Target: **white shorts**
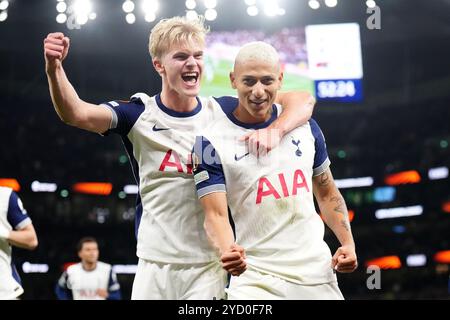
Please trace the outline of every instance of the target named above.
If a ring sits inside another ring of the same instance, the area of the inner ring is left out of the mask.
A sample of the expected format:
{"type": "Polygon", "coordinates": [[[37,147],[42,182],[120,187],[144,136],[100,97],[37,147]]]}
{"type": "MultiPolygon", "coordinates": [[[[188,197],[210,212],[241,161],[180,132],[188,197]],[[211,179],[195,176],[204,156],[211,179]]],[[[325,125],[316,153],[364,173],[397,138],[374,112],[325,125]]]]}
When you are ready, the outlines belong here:
{"type": "Polygon", "coordinates": [[[323,284],[307,285],[302,285],[295,283],[270,275],[261,273],[251,269],[248,269],[238,277],[232,277],[230,281],[230,286],[226,291],[228,295],[228,300],[343,300],[344,298],[338,286],[337,282],[332,282],[323,284]]]}
{"type": "Polygon", "coordinates": [[[225,288],[227,281],[227,276],[225,272],[218,261],[200,264],[190,264],[188,265],[159,263],[147,260],[139,259],[136,275],[134,280],[131,299],[134,300],[201,300],[224,299],[225,295],[225,288]]]}

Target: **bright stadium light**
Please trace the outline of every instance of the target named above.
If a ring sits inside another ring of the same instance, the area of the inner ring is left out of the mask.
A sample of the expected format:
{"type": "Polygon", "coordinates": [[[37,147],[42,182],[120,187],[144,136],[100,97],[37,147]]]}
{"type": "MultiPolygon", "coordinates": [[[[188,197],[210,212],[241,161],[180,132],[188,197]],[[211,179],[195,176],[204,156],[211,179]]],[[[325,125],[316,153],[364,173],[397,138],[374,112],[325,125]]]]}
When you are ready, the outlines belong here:
{"type": "Polygon", "coordinates": [[[284,10],[286,9],[280,8],[279,7],[278,12],[277,14],[281,16],[285,15],[286,11],[284,10]]]}
{"type": "Polygon", "coordinates": [[[87,17],[92,10],[92,5],[90,1],[88,0],[76,0],[73,6],[74,13],[78,16],[85,16],[87,17]]]}
{"type": "Polygon", "coordinates": [[[198,19],[198,15],[196,11],[192,10],[188,10],[187,12],[186,10],[186,18],[189,20],[194,20],[198,19]]]}
{"type": "Polygon", "coordinates": [[[22,271],[25,273],[48,273],[49,267],[49,265],[47,264],[38,264],[32,263],[25,261],[22,265],[22,271]]]}
{"type": "Polygon", "coordinates": [[[276,0],[265,0],[264,3],[264,12],[267,16],[272,17],[278,14],[279,8],[278,1],[276,0]]]}
{"type": "Polygon", "coordinates": [[[57,23],[63,24],[64,23],[67,21],[67,17],[66,14],[62,13],[61,13],[57,15],[56,18],[57,23]]]}
{"type": "Polygon", "coordinates": [[[77,15],[76,20],[77,24],[82,25],[86,24],[88,21],[88,15],[83,13],[84,14],[81,14],[77,15]]]}
{"type": "Polygon", "coordinates": [[[195,9],[196,5],[196,1],[194,0],[186,0],[185,5],[187,9],[191,10],[195,9]]]}
{"type": "Polygon", "coordinates": [[[154,12],[150,12],[146,14],[145,15],[145,20],[148,22],[152,22],[156,20],[156,14],[154,12]]]}
{"type": "Polygon", "coordinates": [[[217,0],[204,0],[204,4],[207,9],[212,9],[216,7],[217,5],[217,0]]]}
{"type": "Polygon", "coordinates": [[[311,8],[315,10],[319,8],[320,7],[320,3],[316,0],[310,0],[308,3],[308,4],[310,7],[311,8]]]}
{"type": "Polygon", "coordinates": [[[367,7],[370,8],[374,8],[376,6],[376,2],[373,0],[367,0],[366,3],[367,7]]]}
{"type": "Polygon", "coordinates": [[[247,9],[247,14],[250,16],[254,16],[258,15],[259,11],[257,7],[255,6],[249,6],[247,9]]]}
{"type": "Polygon", "coordinates": [[[6,20],[8,16],[7,11],[3,11],[1,12],[0,13],[0,22],[2,22],[6,20]]]}
{"type": "Polygon", "coordinates": [[[246,5],[248,6],[252,6],[256,5],[256,0],[245,0],[246,5]]]}
{"type": "Polygon", "coordinates": [[[94,20],[95,20],[97,16],[95,12],[91,12],[89,15],[89,19],[94,20]]]}
{"type": "Polygon", "coordinates": [[[134,10],[135,6],[134,2],[129,0],[126,0],[122,5],[122,7],[123,11],[127,13],[131,13],[134,10]]]}
{"type": "Polygon", "coordinates": [[[407,266],[412,267],[418,267],[425,266],[427,262],[427,258],[425,254],[413,254],[407,256],[406,259],[407,266]]]}
{"type": "Polygon", "coordinates": [[[56,10],[60,13],[64,13],[67,9],[67,4],[64,2],[58,2],[56,6],[56,10]]]}
{"type": "Polygon", "coordinates": [[[217,11],[214,9],[207,9],[205,12],[205,19],[209,21],[212,21],[216,19],[217,17],[217,11]]]}
{"type": "Polygon", "coordinates": [[[423,213],[423,206],[419,205],[415,205],[417,206],[402,207],[383,209],[379,209],[375,211],[375,217],[378,219],[386,219],[391,218],[408,217],[422,215],[423,213]]]}
{"type": "Polygon", "coordinates": [[[36,180],[32,182],[31,187],[32,191],[35,192],[55,192],[57,189],[57,184],[55,183],[50,183],[40,182],[36,180]]]}
{"type": "Polygon", "coordinates": [[[442,166],[444,167],[438,167],[429,169],[428,174],[429,179],[431,180],[446,179],[449,175],[449,171],[448,167],[442,166]]]}
{"type": "Polygon", "coordinates": [[[338,1],[336,0],[325,0],[325,5],[329,7],[335,7],[337,5],[338,1]]]}
{"type": "Polygon", "coordinates": [[[142,3],[142,8],[144,12],[145,13],[152,12],[156,13],[157,12],[159,8],[159,4],[158,0],[143,0],[142,3]]]}
{"type": "Polygon", "coordinates": [[[128,13],[126,16],[126,22],[129,24],[134,24],[136,20],[136,18],[134,14],[132,13],[128,13]]]}
{"type": "Polygon", "coordinates": [[[5,0],[4,0],[0,2],[0,10],[5,10],[7,9],[9,5],[9,1],[5,0]]]}

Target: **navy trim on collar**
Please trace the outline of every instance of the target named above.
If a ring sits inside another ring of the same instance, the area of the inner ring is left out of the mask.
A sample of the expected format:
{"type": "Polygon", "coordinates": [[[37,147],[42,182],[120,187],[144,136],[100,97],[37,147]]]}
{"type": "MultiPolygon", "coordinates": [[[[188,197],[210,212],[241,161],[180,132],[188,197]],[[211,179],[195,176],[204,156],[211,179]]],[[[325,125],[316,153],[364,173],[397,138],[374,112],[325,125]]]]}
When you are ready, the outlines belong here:
{"type": "Polygon", "coordinates": [[[248,129],[262,129],[268,127],[271,123],[275,121],[278,116],[278,112],[276,105],[272,105],[272,112],[271,116],[267,121],[260,123],[245,123],[240,121],[234,116],[233,112],[238,106],[239,100],[236,98],[228,96],[217,98],[213,98],[218,102],[222,109],[229,119],[231,121],[235,124],[241,127],[248,129]]]}
{"type": "Polygon", "coordinates": [[[198,103],[196,107],[192,111],[186,112],[179,112],[168,108],[162,103],[161,99],[160,94],[155,95],[155,99],[159,108],[164,112],[169,115],[175,117],[182,117],[180,118],[190,117],[195,115],[201,111],[202,107],[201,101],[197,96],[196,99],[198,103]]]}

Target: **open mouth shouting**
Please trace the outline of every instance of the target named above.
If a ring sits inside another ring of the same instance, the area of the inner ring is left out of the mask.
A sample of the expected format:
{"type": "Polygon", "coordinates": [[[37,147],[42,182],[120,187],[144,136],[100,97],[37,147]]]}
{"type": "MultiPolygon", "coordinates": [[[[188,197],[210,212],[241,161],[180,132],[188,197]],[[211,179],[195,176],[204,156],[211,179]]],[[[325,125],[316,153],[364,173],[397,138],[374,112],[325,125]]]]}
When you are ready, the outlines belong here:
{"type": "Polygon", "coordinates": [[[199,72],[185,72],[181,74],[183,81],[187,86],[191,87],[196,86],[199,80],[199,72]]]}

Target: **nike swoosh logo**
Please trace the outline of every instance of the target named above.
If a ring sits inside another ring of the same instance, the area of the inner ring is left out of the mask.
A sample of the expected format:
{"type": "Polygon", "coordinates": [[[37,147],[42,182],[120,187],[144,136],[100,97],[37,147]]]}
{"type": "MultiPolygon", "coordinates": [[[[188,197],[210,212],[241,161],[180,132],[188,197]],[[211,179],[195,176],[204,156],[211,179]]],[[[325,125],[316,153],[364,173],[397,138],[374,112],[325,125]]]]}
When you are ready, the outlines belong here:
{"type": "Polygon", "coordinates": [[[235,161],[239,161],[240,160],[250,154],[249,153],[248,151],[247,153],[239,157],[235,154],[235,161]]]}
{"type": "Polygon", "coordinates": [[[152,129],[154,131],[159,131],[168,130],[171,128],[157,128],[156,125],[157,124],[155,124],[152,129]]]}

